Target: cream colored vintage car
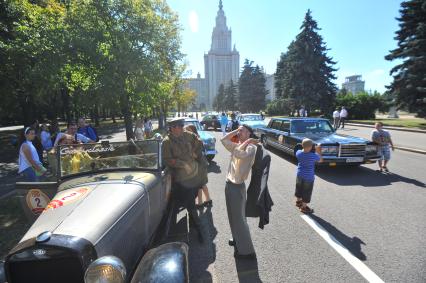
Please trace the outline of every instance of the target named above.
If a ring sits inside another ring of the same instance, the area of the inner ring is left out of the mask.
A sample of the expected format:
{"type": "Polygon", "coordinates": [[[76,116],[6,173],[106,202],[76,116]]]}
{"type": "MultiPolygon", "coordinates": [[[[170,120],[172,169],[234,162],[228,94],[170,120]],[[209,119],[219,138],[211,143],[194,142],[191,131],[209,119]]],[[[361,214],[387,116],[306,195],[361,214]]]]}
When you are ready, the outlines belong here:
{"type": "Polygon", "coordinates": [[[118,142],[64,146],[57,147],[57,183],[17,183],[18,190],[26,191],[24,199],[28,215],[32,214],[35,222],[16,246],[9,252],[4,263],[0,265],[0,282],[17,283],[26,282],[60,283],[91,282],[188,282],[187,245],[181,242],[166,243],[173,211],[170,199],[171,187],[171,176],[161,162],[161,141],[149,140],[142,141],[118,142]]]}

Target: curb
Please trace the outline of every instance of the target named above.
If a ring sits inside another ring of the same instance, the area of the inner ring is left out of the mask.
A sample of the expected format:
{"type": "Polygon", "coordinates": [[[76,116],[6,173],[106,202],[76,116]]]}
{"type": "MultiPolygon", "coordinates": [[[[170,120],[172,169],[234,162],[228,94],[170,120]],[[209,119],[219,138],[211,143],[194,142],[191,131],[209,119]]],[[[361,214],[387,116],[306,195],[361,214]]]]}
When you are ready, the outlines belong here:
{"type": "MultiPolygon", "coordinates": [[[[394,146],[394,148],[399,150],[404,151],[415,153],[422,154],[426,155],[426,151],[418,149],[410,148],[399,146],[394,146]]],[[[339,135],[345,136],[349,136],[351,135],[343,134],[339,133],[339,135]]]]}
{"type": "MultiPolygon", "coordinates": [[[[385,129],[392,130],[404,131],[409,132],[422,133],[426,134],[426,130],[416,129],[405,128],[399,127],[385,126],[384,125],[385,129]]],[[[374,125],[370,124],[366,124],[354,123],[349,122],[347,123],[345,122],[346,125],[355,126],[365,127],[370,128],[374,128],[374,125]]]]}
{"type": "Polygon", "coordinates": [[[414,153],[422,154],[426,155],[426,151],[417,149],[409,148],[404,147],[394,146],[394,148],[402,151],[406,151],[414,153]]]}

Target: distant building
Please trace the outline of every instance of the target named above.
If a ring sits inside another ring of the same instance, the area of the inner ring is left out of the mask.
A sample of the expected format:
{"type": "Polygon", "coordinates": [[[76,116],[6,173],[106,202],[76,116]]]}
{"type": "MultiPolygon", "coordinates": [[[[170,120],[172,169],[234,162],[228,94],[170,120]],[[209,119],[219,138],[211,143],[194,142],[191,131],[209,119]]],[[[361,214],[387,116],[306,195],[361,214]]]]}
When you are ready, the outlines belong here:
{"type": "Polygon", "coordinates": [[[269,75],[267,74],[265,75],[266,79],[265,87],[268,92],[267,96],[266,97],[266,101],[270,101],[275,100],[276,96],[275,91],[275,75],[273,74],[269,75]]]}
{"type": "Polygon", "coordinates": [[[195,103],[198,108],[200,105],[204,105],[204,107],[208,105],[208,93],[207,82],[203,77],[202,79],[200,73],[198,73],[196,78],[189,79],[188,78],[186,87],[190,89],[195,91],[197,94],[197,99],[195,103]]]}
{"type": "Polygon", "coordinates": [[[237,84],[239,77],[239,60],[240,62],[239,53],[234,46],[232,49],[232,31],[227,27],[225,14],[223,10],[222,0],[219,0],[219,9],[216,18],[216,25],[213,29],[211,46],[210,50],[204,57],[205,79],[201,78],[199,74],[196,78],[188,79],[188,87],[195,90],[200,96],[197,102],[198,106],[202,103],[206,105],[208,109],[211,109],[219,87],[222,84],[227,85],[232,80],[237,84]]]}
{"type": "Polygon", "coordinates": [[[360,75],[354,75],[345,78],[345,81],[342,85],[342,89],[346,89],[348,93],[349,92],[350,92],[354,94],[365,91],[364,90],[365,85],[365,81],[362,80],[362,76],[360,75]]]}

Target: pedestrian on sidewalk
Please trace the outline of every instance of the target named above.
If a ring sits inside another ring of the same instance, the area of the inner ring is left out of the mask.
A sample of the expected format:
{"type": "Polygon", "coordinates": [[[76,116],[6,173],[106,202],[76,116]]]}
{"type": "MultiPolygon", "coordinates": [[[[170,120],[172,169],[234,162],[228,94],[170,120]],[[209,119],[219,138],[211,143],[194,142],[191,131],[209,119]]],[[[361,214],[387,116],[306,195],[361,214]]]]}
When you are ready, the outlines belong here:
{"type": "Polygon", "coordinates": [[[35,147],[32,142],[36,135],[35,129],[31,127],[27,127],[24,131],[25,138],[20,146],[18,163],[19,165],[18,174],[23,174],[26,181],[31,182],[39,182],[40,176],[44,175],[47,170],[43,166],[40,160],[39,155],[35,147]]]}
{"type": "Polygon", "coordinates": [[[342,108],[339,115],[339,126],[341,125],[342,130],[344,127],[345,120],[346,120],[348,116],[348,112],[345,107],[346,106],[342,106],[342,108]]]}
{"type": "Polygon", "coordinates": [[[222,134],[224,137],[226,133],[226,128],[228,124],[228,118],[227,116],[223,111],[220,118],[220,122],[222,134]]]}
{"type": "Polygon", "coordinates": [[[383,124],[382,122],[378,122],[376,123],[375,124],[375,130],[372,131],[371,139],[379,145],[378,148],[378,153],[380,154],[380,158],[378,161],[379,168],[379,172],[389,172],[387,165],[391,157],[390,148],[394,151],[394,146],[389,132],[383,129],[383,124]]]}
{"type": "Polygon", "coordinates": [[[41,129],[42,129],[41,132],[40,137],[41,135],[41,142],[44,150],[47,151],[48,151],[53,148],[53,145],[50,133],[46,124],[42,124],[41,129]]]}
{"type": "Polygon", "coordinates": [[[232,131],[223,137],[221,141],[225,148],[231,153],[231,157],[228,169],[226,180],[225,193],[228,218],[233,238],[228,243],[235,248],[234,257],[242,259],[255,259],[256,256],[245,214],[246,198],[247,200],[245,181],[247,179],[253,164],[256,152],[256,145],[259,141],[254,138],[253,129],[246,125],[242,125],[236,130],[232,131]],[[232,142],[232,138],[236,136],[239,139],[237,143],[232,142]]]}
{"type": "Polygon", "coordinates": [[[134,135],[136,140],[144,140],[144,130],[143,123],[141,119],[138,119],[135,124],[134,135]]]}
{"type": "Polygon", "coordinates": [[[152,122],[151,121],[149,118],[144,118],[144,128],[145,138],[148,139],[150,138],[153,130],[152,122]]]}
{"type": "Polygon", "coordinates": [[[315,176],[315,163],[323,161],[321,153],[321,146],[317,145],[315,148],[315,152],[313,152],[314,147],[313,141],[309,139],[303,139],[302,144],[303,149],[296,152],[296,157],[298,161],[295,195],[296,199],[295,203],[302,213],[308,214],[313,213],[313,209],[312,209],[306,205],[310,203],[312,194],[315,176]]]}
{"type": "Polygon", "coordinates": [[[333,124],[335,131],[339,127],[340,119],[340,113],[338,108],[336,108],[336,109],[333,113],[333,124]]]}
{"type": "Polygon", "coordinates": [[[189,124],[184,127],[184,130],[194,133],[198,138],[195,149],[194,155],[199,162],[199,170],[202,170],[205,177],[203,182],[203,186],[198,190],[197,201],[198,199],[197,208],[208,207],[212,207],[212,201],[210,197],[207,185],[208,181],[208,173],[207,169],[209,165],[209,163],[205,155],[203,142],[200,139],[198,132],[196,128],[193,124],[189,124]],[[204,203],[202,196],[203,192],[206,200],[204,203]]]}

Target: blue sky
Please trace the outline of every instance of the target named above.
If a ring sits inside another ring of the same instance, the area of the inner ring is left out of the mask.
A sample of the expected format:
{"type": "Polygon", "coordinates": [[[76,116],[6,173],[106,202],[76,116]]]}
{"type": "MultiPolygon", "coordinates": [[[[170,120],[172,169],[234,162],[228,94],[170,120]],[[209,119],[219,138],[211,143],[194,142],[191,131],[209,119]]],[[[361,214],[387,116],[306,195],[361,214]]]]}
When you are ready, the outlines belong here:
{"type": "MultiPolygon", "coordinates": [[[[345,76],[356,74],[361,74],[366,83],[366,90],[376,90],[383,92],[392,79],[388,72],[397,62],[388,62],[384,58],[388,51],[393,49],[398,45],[394,39],[395,33],[398,29],[398,22],[395,18],[399,16],[400,1],[394,0],[358,0],[354,1],[346,0],[268,0],[258,1],[250,0],[223,0],[223,4],[228,26],[232,29],[232,40],[240,54],[240,67],[246,57],[264,68],[268,75],[275,72],[277,62],[281,53],[286,51],[290,43],[300,31],[300,27],[307,9],[311,9],[313,17],[321,28],[319,32],[330,49],[327,54],[337,61],[337,83],[340,88],[345,76]]],[[[210,48],[212,31],[217,13],[219,0],[167,0],[168,4],[179,16],[182,32],[182,50],[186,55],[186,63],[194,78],[199,71],[204,78],[204,69],[203,56],[210,48]]]]}

